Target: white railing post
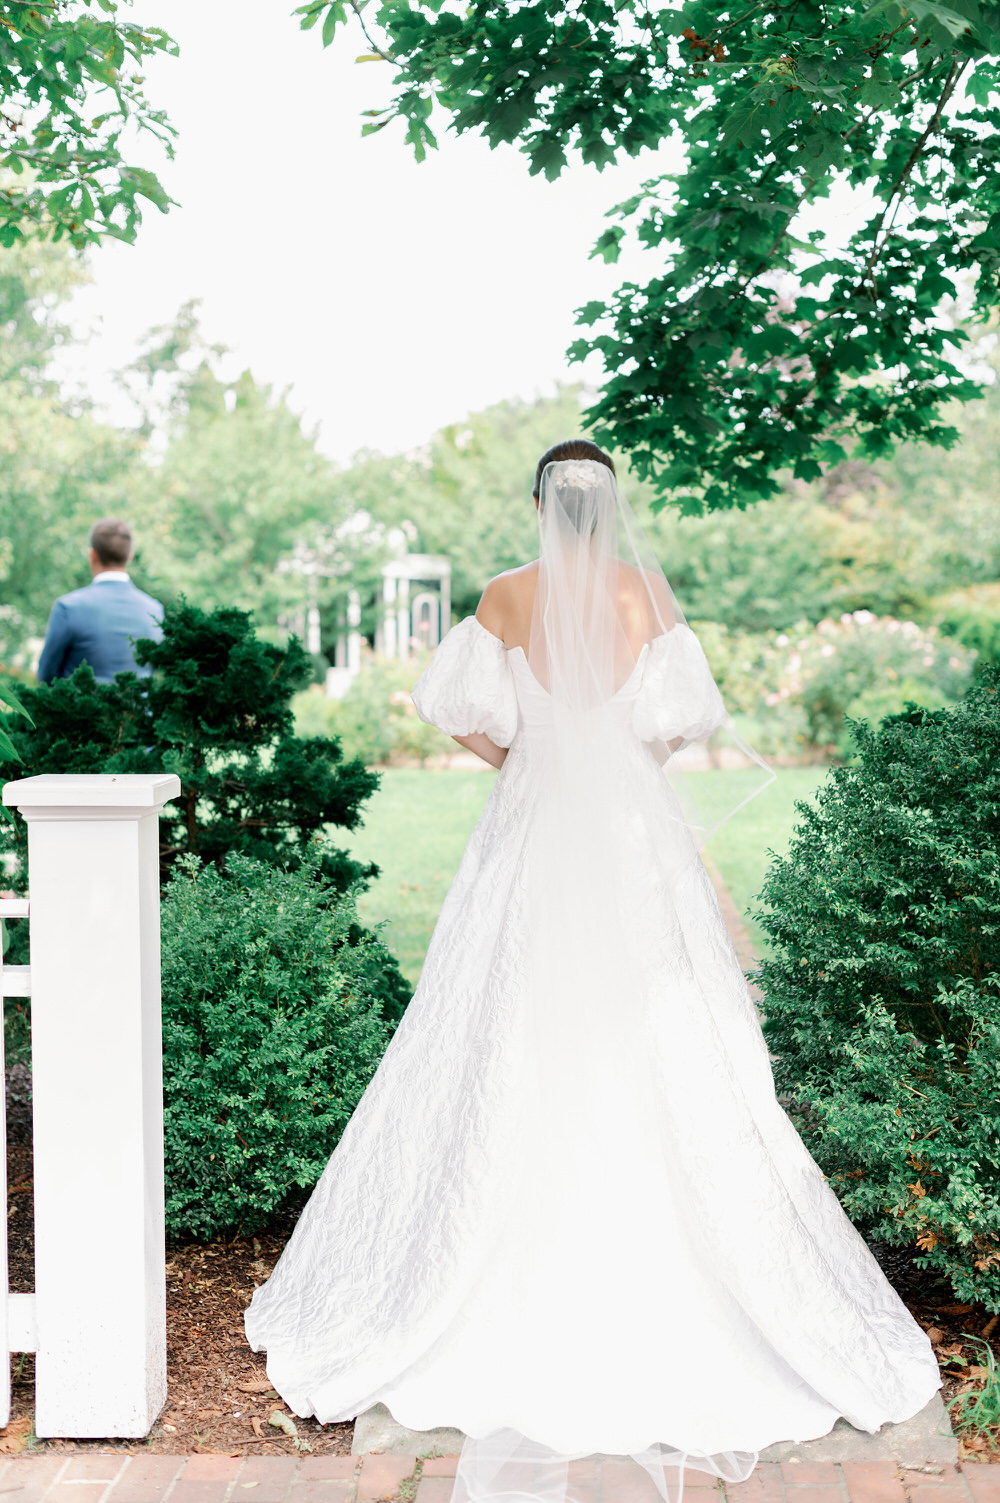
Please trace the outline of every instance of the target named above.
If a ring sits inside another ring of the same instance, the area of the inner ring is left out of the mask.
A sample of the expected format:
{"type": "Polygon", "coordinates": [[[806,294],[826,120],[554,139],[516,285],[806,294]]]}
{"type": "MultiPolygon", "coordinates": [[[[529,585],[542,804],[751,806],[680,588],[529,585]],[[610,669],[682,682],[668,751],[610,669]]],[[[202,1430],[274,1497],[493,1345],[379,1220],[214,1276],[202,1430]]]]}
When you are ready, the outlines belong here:
{"type": "Polygon", "coordinates": [[[29,854],[35,1230],[36,1432],[40,1437],[139,1437],[147,1434],[166,1400],[164,1225],[158,854],[158,812],[181,789],[176,775],[43,775],[5,784],[3,802],[18,809],[27,821],[29,854]]]}

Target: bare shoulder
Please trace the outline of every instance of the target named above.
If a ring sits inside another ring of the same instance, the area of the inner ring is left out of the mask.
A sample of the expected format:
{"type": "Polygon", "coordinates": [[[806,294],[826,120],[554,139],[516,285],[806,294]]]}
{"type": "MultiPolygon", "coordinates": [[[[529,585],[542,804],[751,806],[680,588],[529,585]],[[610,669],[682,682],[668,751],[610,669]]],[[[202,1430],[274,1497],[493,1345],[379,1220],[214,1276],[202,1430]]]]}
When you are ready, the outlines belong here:
{"type": "Polygon", "coordinates": [[[624,563],[620,566],[619,579],[619,591],[621,604],[627,616],[632,618],[631,625],[638,632],[652,630],[661,623],[664,630],[672,630],[676,617],[673,597],[665,577],[657,570],[624,563]],[[654,621],[649,620],[651,603],[653,608],[654,621]]]}
{"type": "Polygon", "coordinates": [[[527,604],[530,613],[530,604],[533,600],[538,571],[538,560],[503,572],[490,580],[485,589],[476,612],[476,619],[496,636],[504,639],[513,623],[520,622],[527,604]]]}
{"type": "Polygon", "coordinates": [[[658,570],[644,569],[643,571],[653,602],[666,630],[672,629],[676,620],[676,609],[673,594],[665,577],[658,570]]]}

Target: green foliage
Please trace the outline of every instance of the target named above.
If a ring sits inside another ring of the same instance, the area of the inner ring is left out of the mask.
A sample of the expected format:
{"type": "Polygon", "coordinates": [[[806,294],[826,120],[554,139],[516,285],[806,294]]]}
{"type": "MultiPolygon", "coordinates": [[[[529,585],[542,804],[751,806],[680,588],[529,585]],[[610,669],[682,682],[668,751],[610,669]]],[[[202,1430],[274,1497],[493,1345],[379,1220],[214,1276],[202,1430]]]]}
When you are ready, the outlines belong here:
{"type": "Polygon", "coordinates": [[[1000,1425],[1000,1376],[993,1351],[988,1341],[973,1337],[964,1338],[974,1349],[978,1348],[982,1359],[981,1363],[977,1363],[985,1380],[982,1388],[961,1393],[954,1398],[948,1406],[954,1430],[960,1435],[991,1430],[1000,1425]]]}
{"type": "MultiPolygon", "coordinates": [[[[18,392],[11,384],[0,383],[0,591],[0,658],[8,667],[23,668],[30,661],[30,639],[42,637],[54,597],[88,583],[87,540],[90,526],[101,516],[127,511],[129,475],[136,454],[132,436],[97,423],[85,414],[72,414],[51,394],[18,392]]],[[[131,574],[140,586],[147,582],[140,561],[131,574]]]]}
{"type": "MultiPolygon", "coordinates": [[[[639,473],[690,513],[741,505],[776,494],[782,470],[808,482],[853,450],[877,458],[908,437],[949,445],[956,435],[942,414],[944,403],[978,391],[955,358],[966,334],[938,316],[965,274],[973,274],[973,316],[985,317],[1000,303],[1000,130],[1000,4],[958,0],[904,6],[897,0],[718,8],[702,0],[651,9],[643,0],[583,0],[570,6],[548,0],[476,0],[459,11],[436,0],[387,0],[378,13],[379,33],[364,30],[372,54],[392,67],[395,92],[386,108],[372,112],[374,129],[399,116],[419,158],[435,141],[429,118],[436,103],[458,131],[481,130],[492,145],[516,141],[535,171],[558,177],[571,150],[598,166],[680,138],[687,152],[683,171],[654,179],[615,210],[593,253],[613,262],[627,232],[654,254],[657,268],[647,284],[625,283],[607,305],[594,301],[579,311],[580,323],[596,330],[573,345],[571,356],[601,355],[608,375],[592,418],[611,442],[629,453],[639,473]],[[845,237],[813,228],[832,193],[856,190],[864,221],[845,237]]],[[[325,44],[354,7],[337,0],[309,0],[297,10],[304,28],[321,22],[325,44]]]]}
{"type": "Polygon", "coordinates": [[[557,440],[577,435],[586,426],[581,417],[580,392],[576,387],[561,388],[555,397],[533,401],[507,400],[440,430],[416,459],[364,459],[343,477],[342,493],[390,526],[412,521],[418,530],[421,550],[448,555],[452,565],[452,602],[459,618],[474,612],[486,582],[501,571],[525,562],[537,550],[537,517],[531,494],[537,460],[557,440]]]}
{"type": "Polygon", "coordinates": [[[426,655],[405,661],[385,659],[367,653],[360,672],[342,699],[331,699],[315,688],[299,693],[293,703],[298,734],[336,736],[345,756],[359,759],[368,765],[387,765],[416,759],[423,764],[431,756],[453,754],[456,748],[453,740],[419,719],[409,693],[426,664],[426,655]]]}
{"type": "Polygon", "coordinates": [[[948,1275],[958,1296],[1000,1311],[1000,673],[989,669],[959,705],[946,710],[910,710],[876,730],[859,723],[857,764],[833,770],[813,804],[799,804],[800,821],[787,856],[774,862],[764,883],[759,920],[773,947],[757,973],[764,992],[765,1029],[777,1077],[807,1144],[853,1220],[881,1240],[918,1249],[920,1264],[948,1275]]]}
{"type": "Polygon", "coordinates": [[[853,753],[852,720],[879,721],[902,712],[908,704],[939,709],[958,701],[969,685],[976,663],[974,652],[941,635],[938,629],[858,611],[817,623],[799,622],[789,633],[751,633],[732,631],[714,621],[694,625],[728,704],[748,722],[747,732],[764,754],[782,759],[821,761],[833,755],[844,760],[853,753]]]}
{"type": "Polygon", "coordinates": [[[38,239],[18,244],[0,253],[0,327],[3,331],[3,342],[0,348],[0,383],[17,380],[28,390],[51,389],[51,383],[45,380],[46,367],[55,348],[68,340],[69,330],[54,317],[55,311],[68,297],[74,288],[87,280],[82,261],[65,243],[58,245],[38,239]]]}
{"type": "Polygon", "coordinates": [[[150,106],[143,93],[141,73],[145,60],[161,52],[176,55],[176,45],[162,29],[123,20],[119,0],[0,0],[0,168],[0,246],[11,246],[26,235],[41,234],[66,239],[81,249],[107,235],[132,242],[141,221],[142,198],[165,212],[171,202],[154,173],[125,159],[120,148],[123,133],[149,133],[171,154],[174,131],[163,112],[150,106]]]}
{"type": "Polygon", "coordinates": [[[20,760],[17,749],[5,727],[6,715],[12,712],[24,718],[29,724],[33,723],[18,694],[9,680],[0,680],[0,763],[20,760]]]}
{"type": "MultiPolygon", "coordinates": [[[[154,669],[152,681],[121,673],[112,684],[98,684],[86,663],[70,677],[24,693],[35,727],[13,733],[26,773],[177,772],[183,787],[179,798],[166,806],[160,818],[161,860],[166,871],[180,855],[193,854],[203,862],[221,863],[234,851],[280,865],[298,865],[327,824],[353,829],[361,819],[361,806],[377,785],[377,777],[357,761],[344,762],[336,740],[296,738],[292,730],[291,696],[312,676],[311,660],[295,639],[284,650],[257,638],[249,614],[231,608],[206,612],[183,601],[166,609],[162,642],[137,643],[136,660],[154,669]]],[[[341,852],[325,851],[320,862],[324,877],[342,888],[376,870],[360,868],[341,852]]]]}
{"type": "Polygon", "coordinates": [[[170,1236],[202,1239],[259,1229],[283,1205],[315,1184],[384,1052],[389,1037],[370,979],[392,956],[371,935],[354,944],[349,936],[358,929],[353,897],[328,888],[315,853],[294,873],[236,854],[223,872],[184,857],[167,884],[162,909],[162,971],[167,1225],[170,1236]]]}
{"type": "Polygon", "coordinates": [[[258,385],[247,370],[235,380],[225,380],[218,371],[224,348],[205,346],[198,328],[194,304],[183,307],[172,325],[150,331],[143,353],[122,377],[143,413],[141,433],[160,429],[167,441],[162,463],[147,467],[139,479],[130,513],[140,526],[164,593],[187,593],[205,606],[235,605],[271,619],[288,601],[304,601],[307,589],[288,558],[302,534],[321,518],[326,523],[345,516],[331,464],[316,450],[315,435],[304,432],[299,417],[267,387],[258,385]]]}
{"type": "Polygon", "coordinates": [[[944,593],[933,602],[942,629],[978,654],[980,664],[1000,663],[1000,582],[973,586],[944,593]]]}
{"type": "MultiPolygon", "coordinates": [[[[378,776],[356,760],[344,761],[338,741],[327,737],[299,738],[293,733],[292,696],[312,675],[311,660],[294,638],[284,650],[257,638],[248,614],[234,609],[205,612],[184,602],[166,608],[163,641],[137,644],[136,659],[154,668],[152,680],[121,673],[112,684],[98,684],[86,663],[67,679],[23,693],[24,702],[34,721],[31,729],[10,730],[26,776],[38,773],[178,773],[182,792],[160,815],[160,857],[163,876],[185,855],[221,867],[236,853],[291,871],[309,862],[327,885],[338,891],[378,875],[376,864],[361,865],[331,845],[313,849],[330,824],[353,831],[361,821],[361,807],[378,785],[378,776]]],[[[390,1022],[399,1021],[411,991],[389,955],[372,985],[390,1022]]],[[[4,837],[18,864],[17,882],[23,887],[27,879],[26,828],[18,815],[4,837]]],[[[365,939],[359,928],[351,943],[365,939]]]]}
{"type": "MultiPolygon", "coordinates": [[[[86,409],[63,401],[47,373],[49,362],[69,335],[59,319],[59,308],[85,278],[81,260],[67,245],[31,240],[0,253],[0,503],[0,660],[8,670],[26,668],[32,657],[32,639],[42,638],[54,596],[88,583],[87,537],[90,526],[99,516],[129,511],[138,450],[134,435],[95,422],[86,409]]],[[[131,570],[138,583],[145,583],[141,555],[131,570]]]]}
{"type": "MultiPolygon", "coordinates": [[[[22,717],[31,724],[31,719],[21,700],[9,681],[0,679],[0,768],[6,763],[20,760],[15,744],[8,733],[5,724],[8,715],[12,714],[22,717]]],[[[0,963],[8,948],[9,938],[5,920],[0,917],[0,963]]],[[[14,817],[10,810],[0,802],[0,818],[13,824],[14,817]]],[[[0,1000],[0,1011],[4,1010],[0,1000]]]]}
{"type": "MultiPolygon", "coordinates": [[[[1000,517],[990,486],[983,490],[954,473],[948,496],[917,497],[892,463],[856,476],[831,473],[829,488],[810,487],[740,510],[691,519],[666,510],[646,522],[681,602],[691,618],[719,621],[734,631],[788,631],[804,621],[814,622],[859,610],[927,623],[937,619],[934,598],[943,590],[1000,572],[1000,517]]],[[[951,466],[954,472],[972,446],[962,443],[951,466]]]]}

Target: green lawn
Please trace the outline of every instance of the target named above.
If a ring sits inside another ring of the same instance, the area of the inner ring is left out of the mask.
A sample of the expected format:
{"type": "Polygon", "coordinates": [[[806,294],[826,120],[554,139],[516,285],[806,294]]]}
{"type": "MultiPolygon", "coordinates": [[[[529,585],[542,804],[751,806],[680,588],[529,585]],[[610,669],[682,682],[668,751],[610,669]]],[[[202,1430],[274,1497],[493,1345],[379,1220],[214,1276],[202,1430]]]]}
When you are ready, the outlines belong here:
{"type": "MultiPolygon", "coordinates": [[[[343,831],[331,832],[357,858],[376,861],[383,871],[360,904],[367,922],[388,921],[385,934],[408,978],[416,983],[440,905],[458,865],[462,852],[495,779],[493,772],[390,769],[382,772],[382,785],[369,804],[364,827],[343,839],[343,831]]],[[[768,850],[783,852],[795,820],[794,801],[808,797],[823,779],[824,769],[797,768],[780,771],[776,782],[729,821],[707,846],[740,911],[751,905],[769,861],[768,850]]],[[[738,793],[749,775],[739,772],[709,772],[689,775],[696,800],[699,780],[714,779],[714,788],[738,793]]],[[[760,947],[761,938],[751,920],[748,925],[755,946],[760,947]]]]}
{"type": "Polygon", "coordinates": [[[381,786],[368,805],[364,826],[343,839],[344,832],[335,830],[330,833],[357,858],[377,862],[382,873],[363,898],[359,907],[368,922],[388,921],[385,938],[395,952],[405,975],[417,982],[433,926],[468,839],[497,776],[491,771],[388,769],[381,772],[381,786]]]}
{"type": "MultiPolygon", "coordinates": [[[[809,798],[826,777],[826,769],[821,767],[779,768],[776,780],[723,825],[707,844],[706,852],[715,865],[733,898],[737,910],[745,915],[754,904],[773,853],[784,854],[797,816],[794,803],[809,798]]],[[[713,771],[687,775],[696,801],[699,781],[710,779],[714,785],[713,800],[722,791],[724,797],[734,803],[759,782],[759,774],[737,771],[713,771]]],[[[765,944],[764,936],[751,918],[746,917],[747,928],[754,948],[761,955],[765,944]]]]}

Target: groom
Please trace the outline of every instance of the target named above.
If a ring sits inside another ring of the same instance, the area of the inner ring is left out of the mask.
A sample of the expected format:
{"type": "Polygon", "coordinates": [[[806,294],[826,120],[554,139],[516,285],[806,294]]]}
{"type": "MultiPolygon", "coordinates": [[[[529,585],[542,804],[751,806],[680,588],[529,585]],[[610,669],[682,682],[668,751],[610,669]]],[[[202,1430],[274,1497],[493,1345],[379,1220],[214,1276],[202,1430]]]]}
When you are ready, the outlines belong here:
{"type": "Polygon", "coordinates": [[[69,677],[82,662],[89,663],[98,682],[111,683],[117,673],[128,671],[147,677],[152,669],[136,665],[132,645],[138,638],[162,639],[163,605],[137,588],[131,581],[126,567],[133,553],[133,536],[128,524],[116,518],[105,518],[94,524],[90,534],[89,562],[93,577],[92,584],[57,599],[52,610],[38,667],[38,679],[47,685],[59,677],[69,677]]]}

